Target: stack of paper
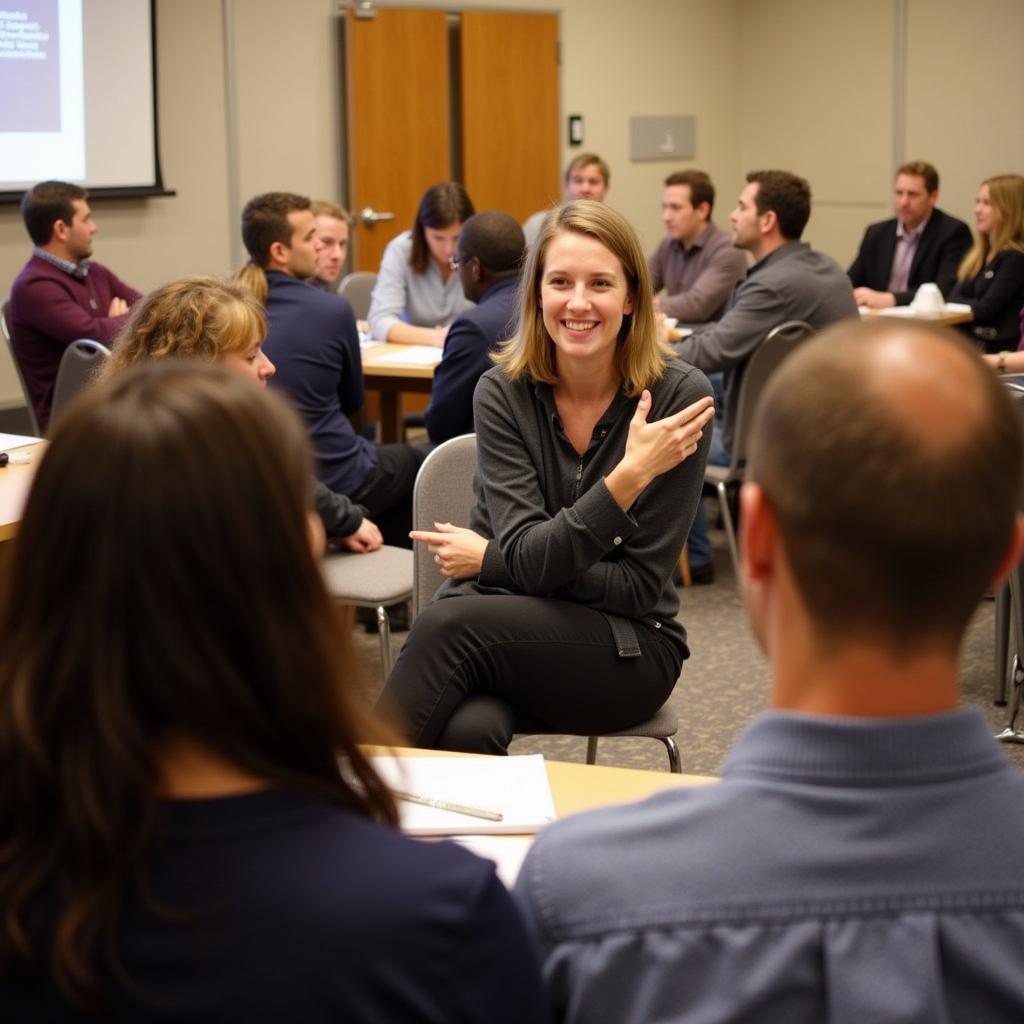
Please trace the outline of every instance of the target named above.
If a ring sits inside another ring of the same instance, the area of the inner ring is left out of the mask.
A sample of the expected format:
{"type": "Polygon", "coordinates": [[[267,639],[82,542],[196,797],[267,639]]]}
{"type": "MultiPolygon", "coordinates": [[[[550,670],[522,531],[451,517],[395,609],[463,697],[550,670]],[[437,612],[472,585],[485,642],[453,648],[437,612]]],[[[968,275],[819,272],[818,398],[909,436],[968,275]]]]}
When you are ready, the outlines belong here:
{"type": "Polygon", "coordinates": [[[370,762],[390,788],[422,798],[478,810],[501,818],[497,820],[398,799],[402,830],[413,835],[508,834],[532,834],[555,819],[554,803],[542,755],[502,757],[372,757],[370,762]]]}

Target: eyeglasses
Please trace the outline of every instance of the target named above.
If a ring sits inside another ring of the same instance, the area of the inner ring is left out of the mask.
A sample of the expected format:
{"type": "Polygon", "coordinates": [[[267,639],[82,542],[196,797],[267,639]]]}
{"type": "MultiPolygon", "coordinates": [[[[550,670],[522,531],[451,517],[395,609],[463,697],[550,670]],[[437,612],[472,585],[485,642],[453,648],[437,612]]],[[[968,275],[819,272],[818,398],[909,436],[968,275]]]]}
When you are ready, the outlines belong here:
{"type": "Polygon", "coordinates": [[[453,256],[449,258],[449,266],[452,271],[457,271],[459,267],[468,257],[463,257],[453,256]]]}

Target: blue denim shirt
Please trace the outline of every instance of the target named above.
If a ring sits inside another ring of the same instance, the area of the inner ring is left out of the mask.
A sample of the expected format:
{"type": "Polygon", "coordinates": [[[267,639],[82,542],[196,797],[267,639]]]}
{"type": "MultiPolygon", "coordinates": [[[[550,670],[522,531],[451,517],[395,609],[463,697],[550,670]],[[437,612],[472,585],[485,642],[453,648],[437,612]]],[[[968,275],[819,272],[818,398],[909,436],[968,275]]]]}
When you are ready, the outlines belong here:
{"type": "Polygon", "coordinates": [[[1024,1021],[1024,776],[1013,769],[990,736],[980,712],[962,710],[941,715],[895,720],[862,720],[775,712],[756,720],[737,742],[719,784],[664,793],[642,803],[590,813],[553,825],[538,837],[521,873],[516,889],[543,945],[546,983],[557,1019],[575,1022],[722,1022],[864,1024],[922,1024],[1024,1021]]]}

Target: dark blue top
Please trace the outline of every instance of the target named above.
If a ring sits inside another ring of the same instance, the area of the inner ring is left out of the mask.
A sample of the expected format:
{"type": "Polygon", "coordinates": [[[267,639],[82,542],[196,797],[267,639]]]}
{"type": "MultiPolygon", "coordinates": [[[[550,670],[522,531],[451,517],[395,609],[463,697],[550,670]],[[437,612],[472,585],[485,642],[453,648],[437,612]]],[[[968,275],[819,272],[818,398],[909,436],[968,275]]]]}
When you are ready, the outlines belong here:
{"type": "Polygon", "coordinates": [[[363,406],[363,379],[357,327],[351,306],[343,297],[320,290],[282,272],[268,271],[269,292],[266,305],[268,332],[263,350],[278,369],[270,384],[285,391],[308,424],[318,465],[318,478],[334,491],[351,496],[359,492],[379,458],[373,444],[356,433],[347,415],[356,412],[363,406]]]}
{"type": "Polygon", "coordinates": [[[430,439],[437,445],[450,438],[474,431],[473,409],[473,393],[480,376],[494,365],[488,356],[500,341],[507,339],[514,333],[515,301],[518,277],[511,277],[494,284],[482,297],[479,304],[461,315],[451,326],[446,337],[442,360],[435,370],[431,401],[424,415],[430,439]]]}
{"type": "MultiPolygon", "coordinates": [[[[452,844],[416,841],[317,799],[281,790],[269,790],[244,796],[165,803],[168,836],[153,863],[150,888],[154,899],[177,915],[161,917],[136,899],[129,905],[119,932],[119,950],[135,991],[112,988],[109,1020],[117,1022],[221,1021],[371,1024],[407,1022],[529,1022],[546,1020],[536,954],[517,911],[489,863],[452,844]]],[[[51,987],[27,993],[0,980],[0,1006],[6,1021],[83,1019],[58,999],[51,987]]]]}

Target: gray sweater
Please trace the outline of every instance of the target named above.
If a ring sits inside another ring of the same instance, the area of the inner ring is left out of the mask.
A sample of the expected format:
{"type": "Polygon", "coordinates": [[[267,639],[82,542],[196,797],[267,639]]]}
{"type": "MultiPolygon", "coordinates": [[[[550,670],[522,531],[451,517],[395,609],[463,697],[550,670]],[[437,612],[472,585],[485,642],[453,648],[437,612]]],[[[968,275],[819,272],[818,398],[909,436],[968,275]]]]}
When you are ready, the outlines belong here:
{"type": "MultiPolygon", "coordinates": [[[[680,603],[671,577],[697,508],[711,434],[706,428],[697,453],[650,483],[627,513],[618,506],[603,479],[621,460],[637,400],[619,393],[597,423],[588,449],[581,458],[563,433],[551,386],[522,379],[513,383],[498,366],[481,376],[474,398],[478,456],[475,505],[470,524],[475,531],[495,541],[488,545],[479,579],[445,582],[437,597],[471,594],[511,593],[578,601],[606,613],[618,642],[631,621],[640,620],[672,637],[687,657],[685,628],[675,619],[680,603]]],[[[704,373],[673,359],[653,389],[649,421],[661,419],[712,393],[704,373]]]]}

